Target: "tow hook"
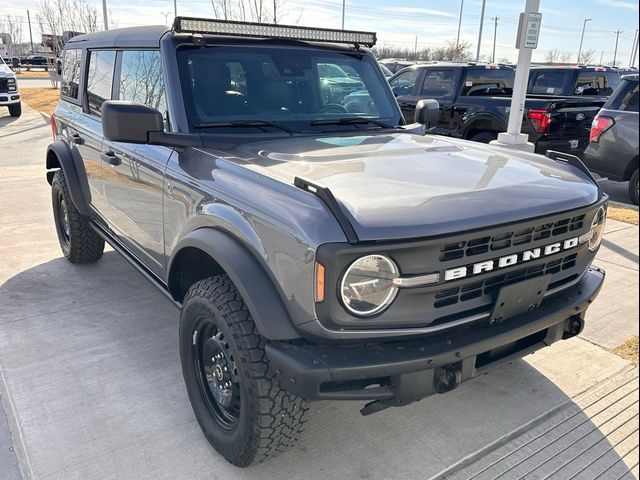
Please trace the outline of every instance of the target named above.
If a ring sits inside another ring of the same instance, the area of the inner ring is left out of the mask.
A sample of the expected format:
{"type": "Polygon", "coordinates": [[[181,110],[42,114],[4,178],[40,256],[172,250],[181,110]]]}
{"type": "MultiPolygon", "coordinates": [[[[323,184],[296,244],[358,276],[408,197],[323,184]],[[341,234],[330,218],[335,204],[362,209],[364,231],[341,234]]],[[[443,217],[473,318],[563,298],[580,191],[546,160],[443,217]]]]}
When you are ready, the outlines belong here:
{"type": "Polygon", "coordinates": [[[449,364],[435,369],[434,374],[434,384],[436,391],[440,394],[448,392],[455,389],[461,382],[461,371],[458,365],[449,364]]]}
{"type": "Polygon", "coordinates": [[[580,315],[575,315],[570,317],[565,321],[565,325],[563,334],[562,338],[567,339],[575,336],[580,334],[583,329],[584,325],[584,321],[580,315]]]}

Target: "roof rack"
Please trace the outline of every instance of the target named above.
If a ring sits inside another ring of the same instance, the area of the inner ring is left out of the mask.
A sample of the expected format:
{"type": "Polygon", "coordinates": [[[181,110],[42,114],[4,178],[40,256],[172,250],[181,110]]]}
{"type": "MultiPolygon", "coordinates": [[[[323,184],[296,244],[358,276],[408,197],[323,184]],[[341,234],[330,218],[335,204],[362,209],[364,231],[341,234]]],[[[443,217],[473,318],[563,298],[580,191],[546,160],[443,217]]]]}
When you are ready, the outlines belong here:
{"type": "Polygon", "coordinates": [[[370,32],[303,27],[297,26],[223,20],[192,17],[176,17],[171,30],[177,33],[215,34],[229,36],[287,39],[361,45],[372,47],[376,44],[376,32],[370,32]]]}

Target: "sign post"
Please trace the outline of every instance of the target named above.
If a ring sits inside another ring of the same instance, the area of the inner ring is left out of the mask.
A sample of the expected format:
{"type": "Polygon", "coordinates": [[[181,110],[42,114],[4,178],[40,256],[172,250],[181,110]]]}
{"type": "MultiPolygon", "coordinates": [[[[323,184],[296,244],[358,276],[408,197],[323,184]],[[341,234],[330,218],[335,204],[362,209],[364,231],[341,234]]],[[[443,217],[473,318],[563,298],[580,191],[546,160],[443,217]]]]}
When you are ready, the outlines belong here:
{"type": "Polygon", "coordinates": [[[537,48],[542,16],[539,12],[540,0],[526,0],[525,11],[520,16],[516,43],[516,47],[519,51],[509,117],[507,132],[498,134],[498,139],[491,144],[533,152],[536,147],[528,141],[528,135],[520,133],[522,124],[532,53],[533,49],[537,48]]]}

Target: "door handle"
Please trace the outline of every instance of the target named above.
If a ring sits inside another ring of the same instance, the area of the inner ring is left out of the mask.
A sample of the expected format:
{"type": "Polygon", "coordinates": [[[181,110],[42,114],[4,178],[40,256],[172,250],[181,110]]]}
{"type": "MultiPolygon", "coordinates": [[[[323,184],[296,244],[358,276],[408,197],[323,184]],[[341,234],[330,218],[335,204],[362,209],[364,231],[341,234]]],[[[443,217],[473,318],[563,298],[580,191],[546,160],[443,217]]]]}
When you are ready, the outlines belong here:
{"type": "Polygon", "coordinates": [[[100,154],[101,159],[107,163],[111,164],[112,165],[117,166],[121,164],[121,160],[113,151],[109,151],[100,154]]]}
{"type": "Polygon", "coordinates": [[[76,133],[71,136],[73,140],[73,143],[79,145],[83,145],[84,143],[84,139],[77,133],[76,133]]]}

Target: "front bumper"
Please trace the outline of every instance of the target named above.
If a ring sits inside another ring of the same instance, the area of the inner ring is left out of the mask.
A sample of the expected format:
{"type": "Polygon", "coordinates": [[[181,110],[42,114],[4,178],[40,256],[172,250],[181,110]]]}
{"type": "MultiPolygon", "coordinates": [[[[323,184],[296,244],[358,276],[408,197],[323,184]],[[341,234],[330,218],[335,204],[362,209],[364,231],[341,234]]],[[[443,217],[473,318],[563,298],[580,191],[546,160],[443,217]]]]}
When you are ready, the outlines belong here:
{"type": "Polygon", "coordinates": [[[0,92],[0,106],[7,106],[16,104],[20,103],[20,94],[16,91],[14,92],[0,92]]]}
{"type": "Polygon", "coordinates": [[[266,346],[267,353],[284,389],[309,400],[375,400],[378,405],[375,409],[404,405],[435,393],[443,393],[456,387],[461,381],[465,381],[493,367],[575,335],[581,331],[586,310],[598,294],[605,276],[602,270],[591,267],[575,285],[545,300],[538,309],[509,319],[498,325],[474,325],[415,340],[376,344],[338,345],[272,343],[266,346]]]}

